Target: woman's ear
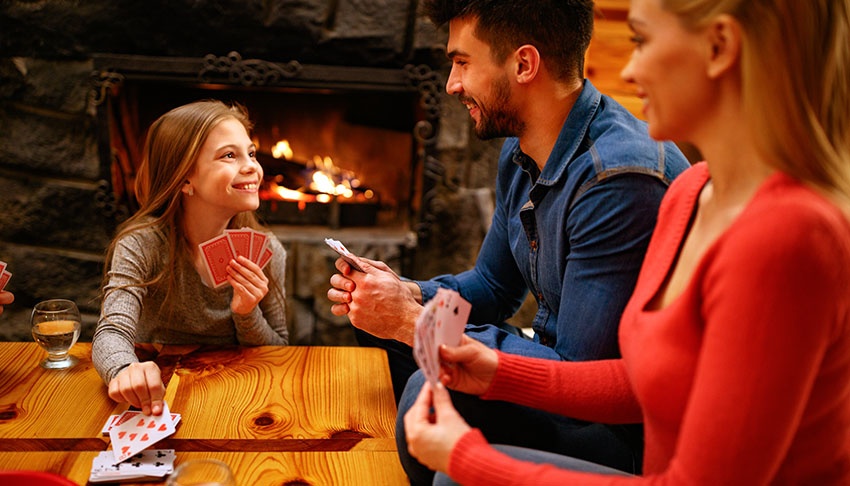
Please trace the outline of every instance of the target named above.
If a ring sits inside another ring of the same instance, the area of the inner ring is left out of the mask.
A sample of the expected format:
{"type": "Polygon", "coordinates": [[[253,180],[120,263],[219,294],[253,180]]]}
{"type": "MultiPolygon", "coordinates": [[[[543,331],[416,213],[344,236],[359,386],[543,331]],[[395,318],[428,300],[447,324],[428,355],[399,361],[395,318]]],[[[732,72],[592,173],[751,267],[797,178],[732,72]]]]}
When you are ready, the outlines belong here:
{"type": "Polygon", "coordinates": [[[194,190],[192,185],[190,181],[186,180],[183,185],[181,191],[185,194],[189,196],[193,196],[194,194],[194,190]]]}
{"type": "Polygon", "coordinates": [[[708,58],[708,77],[717,78],[736,66],[740,58],[742,45],[742,30],[740,25],[734,17],[725,14],[719,16],[709,24],[706,30],[707,39],[710,51],[708,58]]]}
{"type": "Polygon", "coordinates": [[[525,44],[514,51],[514,61],[516,64],[516,71],[515,75],[518,83],[528,83],[536,77],[540,66],[540,54],[537,48],[531,45],[525,44]]]}

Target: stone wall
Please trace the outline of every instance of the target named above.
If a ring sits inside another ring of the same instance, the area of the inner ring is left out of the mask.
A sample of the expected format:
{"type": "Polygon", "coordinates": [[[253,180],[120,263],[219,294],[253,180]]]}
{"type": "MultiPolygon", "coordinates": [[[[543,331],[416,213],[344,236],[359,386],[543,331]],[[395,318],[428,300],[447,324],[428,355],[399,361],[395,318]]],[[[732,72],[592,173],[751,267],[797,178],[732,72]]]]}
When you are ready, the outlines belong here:
{"type": "MultiPolygon", "coordinates": [[[[99,311],[99,291],[104,252],[115,228],[107,178],[97,153],[98,128],[90,81],[93,53],[202,57],[210,52],[219,55],[232,51],[271,61],[400,68],[408,64],[425,64],[445,74],[445,34],[415,15],[416,0],[283,1],[279,2],[241,1],[197,2],[185,0],[150,2],[93,0],[88,2],[11,0],[0,4],[0,250],[0,258],[14,275],[8,286],[17,299],[0,317],[0,340],[30,340],[28,320],[31,307],[39,300],[58,296],[75,300],[84,314],[83,340],[89,340],[99,311]]],[[[349,247],[370,257],[384,259],[398,270],[407,250],[412,252],[406,276],[423,279],[441,273],[461,271],[471,266],[489,221],[499,142],[480,142],[470,135],[468,115],[461,105],[443,93],[437,143],[445,173],[436,190],[431,238],[418,242],[411,249],[354,242],[349,247]]],[[[326,294],[334,256],[324,247],[282,238],[289,252],[287,291],[290,298],[290,318],[298,344],[353,344],[347,320],[330,315],[326,294]]]]}

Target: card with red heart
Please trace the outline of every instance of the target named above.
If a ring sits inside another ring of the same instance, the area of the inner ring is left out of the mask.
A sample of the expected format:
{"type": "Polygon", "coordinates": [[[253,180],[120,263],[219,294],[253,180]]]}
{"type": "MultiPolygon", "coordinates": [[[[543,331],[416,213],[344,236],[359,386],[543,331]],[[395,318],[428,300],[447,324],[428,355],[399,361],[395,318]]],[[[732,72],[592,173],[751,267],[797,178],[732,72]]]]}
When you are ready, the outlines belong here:
{"type": "Polygon", "coordinates": [[[116,425],[110,429],[109,434],[116,464],[151,446],[159,441],[175,432],[175,426],[166,403],[164,404],[163,412],[160,416],[146,415],[139,415],[116,425]]]}

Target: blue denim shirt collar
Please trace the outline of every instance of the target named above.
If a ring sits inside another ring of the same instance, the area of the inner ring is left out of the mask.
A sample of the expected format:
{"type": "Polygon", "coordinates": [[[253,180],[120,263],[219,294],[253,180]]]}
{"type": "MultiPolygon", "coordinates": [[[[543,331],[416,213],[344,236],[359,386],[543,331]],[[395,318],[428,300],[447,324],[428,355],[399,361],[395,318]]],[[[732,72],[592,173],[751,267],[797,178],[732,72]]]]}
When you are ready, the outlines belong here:
{"type": "Polygon", "coordinates": [[[513,162],[531,174],[537,185],[552,186],[560,180],[569,164],[575,157],[581,146],[585,142],[588,129],[598,110],[602,95],[589,80],[584,80],[582,90],[570,111],[566,121],[563,125],[549,158],[544,166],[542,173],[538,174],[533,160],[523,153],[518,143],[512,155],[513,162]]]}

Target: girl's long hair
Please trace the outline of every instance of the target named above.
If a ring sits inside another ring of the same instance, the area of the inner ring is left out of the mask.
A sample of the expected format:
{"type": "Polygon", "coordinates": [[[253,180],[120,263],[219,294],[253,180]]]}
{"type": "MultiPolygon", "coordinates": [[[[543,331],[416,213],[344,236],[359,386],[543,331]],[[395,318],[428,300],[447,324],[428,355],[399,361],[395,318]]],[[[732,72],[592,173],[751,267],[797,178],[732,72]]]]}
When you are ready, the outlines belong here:
{"type": "MultiPolygon", "coordinates": [[[[168,251],[163,264],[149,280],[134,285],[150,288],[155,285],[164,293],[163,308],[172,308],[169,304],[175,297],[174,292],[182,276],[179,269],[181,259],[188,259],[193,254],[181,229],[183,225],[182,187],[192,171],[200,150],[213,128],[225,119],[235,119],[242,123],[250,135],[253,125],[244,106],[237,103],[229,104],[216,100],[202,100],[177,107],[166,113],[152,123],[147,133],[135,186],[137,196],[140,206],[139,210],[119,226],[115,237],[107,249],[102,288],[106,287],[116,245],[123,237],[140,230],[151,228],[157,231],[165,238],[168,251]]],[[[268,231],[258,220],[253,210],[236,214],[227,227],[235,229],[246,227],[264,231],[268,231]]],[[[275,275],[269,275],[270,291],[284,299],[283,284],[275,275]]]]}

